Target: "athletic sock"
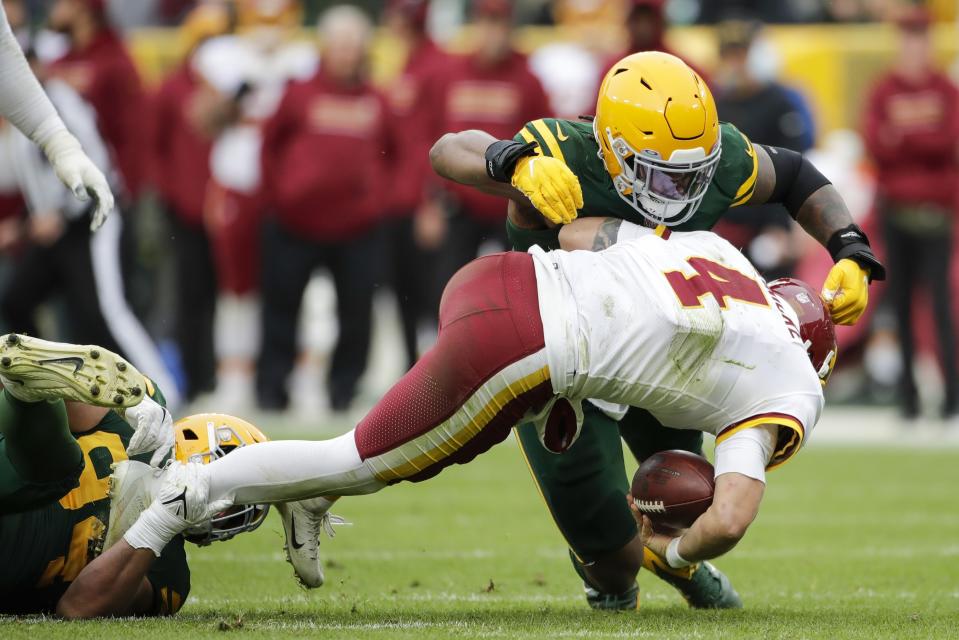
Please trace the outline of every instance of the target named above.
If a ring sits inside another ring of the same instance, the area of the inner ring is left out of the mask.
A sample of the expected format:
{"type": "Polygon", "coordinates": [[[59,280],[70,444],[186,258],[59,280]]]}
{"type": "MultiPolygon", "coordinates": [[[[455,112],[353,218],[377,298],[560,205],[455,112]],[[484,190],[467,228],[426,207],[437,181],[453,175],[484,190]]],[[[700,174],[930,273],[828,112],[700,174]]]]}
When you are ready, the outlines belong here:
{"type": "Polygon", "coordinates": [[[15,470],[25,480],[38,483],[55,482],[63,479],[76,471],[83,461],[83,455],[79,445],[70,430],[64,402],[60,400],[49,402],[25,402],[17,399],[5,390],[0,395],[0,431],[5,439],[7,457],[15,470]]]}
{"type": "Polygon", "coordinates": [[[325,496],[358,495],[376,492],[384,486],[361,458],[355,444],[353,431],[338,437],[323,441],[271,441],[240,448],[204,467],[210,481],[209,496],[211,501],[227,499],[236,504],[251,504],[285,502],[325,496]]]}

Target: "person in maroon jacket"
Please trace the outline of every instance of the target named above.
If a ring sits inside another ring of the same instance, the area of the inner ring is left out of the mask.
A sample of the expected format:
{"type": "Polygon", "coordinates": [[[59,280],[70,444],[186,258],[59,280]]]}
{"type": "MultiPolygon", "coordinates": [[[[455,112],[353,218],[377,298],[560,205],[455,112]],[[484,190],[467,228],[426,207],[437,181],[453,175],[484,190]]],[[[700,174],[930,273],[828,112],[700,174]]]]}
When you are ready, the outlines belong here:
{"type": "MultiPolygon", "coordinates": [[[[477,47],[471,54],[453,59],[447,64],[441,82],[441,97],[433,102],[439,111],[432,116],[444,131],[483,130],[500,139],[511,139],[527,122],[549,116],[550,104],[542,85],[528,67],[527,57],[513,49],[513,3],[509,0],[473,0],[474,31],[477,47]]],[[[440,197],[446,218],[439,218],[436,207],[426,206],[420,215],[433,218],[434,235],[440,247],[433,291],[435,314],[443,287],[458,269],[476,257],[483,244],[494,244],[498,250],[508,247],[503,219],[504,207],[501,199],[455,183],[443,182],[440,197]]]]}
{"type": "Polygon", "coordinates": [[[428,160],[429,150],[434,141],[442,135],[441,123],[434,116],[440,77],[450,58],[427,34],[426,24],[430,0],[389,0],[386,10],[386,22],[391,31],[405,46],[408,52],[405,67],[387,90],[395,133],[396,155],[393,165],[389,212],[384,226],[388,252],[388,271],[399,304],[404,342],[410,367],[418,358],[417,331],[420,321],[431,319],[436,311],[429,308],[430,278],[435,260],[435,247],[425,245],[417,235],[414,222],[417,211],[422,207],[427,179],[431,174],[428,160]]]}
{"type": "Polygon", "coordinates": [[[172,248],[176,282],[175,292],[175,335],[186,377],[186,398],[191,401],[201,392],[212,391],[215,381],[214,336],[213,332],[217,282],[209,238],[204,223],[204,206],[210,174],[209,166],[212,138],[198,114],[197,101],[202,99],[200,80],[192,67],[194,50],[205,40],[229,32],[232,19],[224,5],[206,4],[196,8],[188,14],[180,28],[188,52],[182,63],[167,76],[154,97],[154,118],[151,172],[153,182],[169,215],[173,238],[172,248]]]}
{"type": "Polygon", "coordinates": [[[263,186],[270,216],[262,231],[262,346],[257,368],[257,396],[262,409],[284,409],[288,403],[286,383],[296,356],[296,328],[303,294],[314,268],[325,267],[331,271],[336,292],[339,335],[333,355],[329,383],[330,402],[334,410],[347,410],[367,362],[371,330],[372,300],[382,253],[375,228],[380,224],[394,164],[390,160],[389,108],[386,99],[369,84],[366,70],[372,27],[364,13],[354,7],[343,5],[330,9],[321,20],[321,66],[314,79],[290,84],[274,116],[264,125],[262,158],[263,186]]]}
{"type": "Polygon", "coordinates": [[[896,312],[903,368],[901,381],[902,409],[908,418],[919,416],[919,400],[913,374],[912,304],[915,289],[925,286],[931,295],[942,361],[945,386],[943,417],[954,417],[959,411],[959,382],[949,280],[959,178],[959,91],[946,75],[936,69],[933,62],[928,14],[919,8],[905,14],[900,21],[900,51],[894,67],[878,81],[867,103],[865,139],[878,171],[877,209],[882,218],[890,271],[890,300],[896,312]]]}
{"type": "Polygon", "coordinates": [[[68,36],[70,43],[70,51],[51,65],[48,72],[70,84],[96,110],[99,127],[105,140],[110,147],[120,173],[128,196],[135,199],[146,181],[148,168],[146,154],[148,135],[145,124],[148,102],[137,71],[122,40],[109,24],[104,0],[56,0],[50,11],[48,24],[51,28],[68,36]]]}

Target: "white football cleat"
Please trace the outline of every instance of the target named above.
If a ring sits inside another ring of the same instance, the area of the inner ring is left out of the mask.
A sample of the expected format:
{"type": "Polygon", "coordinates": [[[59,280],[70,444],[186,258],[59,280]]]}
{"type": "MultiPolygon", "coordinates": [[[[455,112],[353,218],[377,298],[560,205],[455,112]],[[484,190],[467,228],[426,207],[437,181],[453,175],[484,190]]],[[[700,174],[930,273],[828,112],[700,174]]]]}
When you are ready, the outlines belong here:
{"type": "Polygon", "coordinates": [[[114,465],[109,481],[109,495],[111,500],[108,529],[103,549],[104,552],[119,541],[140,515],[152,502],[161,471],[141,462],[127,460],[114,465]]]}
{"type": "Polygon", "coordinates": [[[307,589],[318,588],[324,584],[325,578],[319,551],[321,533],[325,531],[330,538],[335,536],[333,525],[351,524],[342,518],[326,512],[318,515],[308,509],[300,502],[289,502],[274,505],[281,516],[286,538],[285,550],[288,562],[293,566],[295,575],[300,584],[307,589]]]}
{"type": "Polygon", "coordinates": [[[9,394],[25,403],[61,399],[110,408],[128,408],[140,403],[144,393],[145,379],[131,364],[113,352],[93,345],[80,345],[52,342],[16,334],[8,334],[0,338],[0,380],[9,394]]]}

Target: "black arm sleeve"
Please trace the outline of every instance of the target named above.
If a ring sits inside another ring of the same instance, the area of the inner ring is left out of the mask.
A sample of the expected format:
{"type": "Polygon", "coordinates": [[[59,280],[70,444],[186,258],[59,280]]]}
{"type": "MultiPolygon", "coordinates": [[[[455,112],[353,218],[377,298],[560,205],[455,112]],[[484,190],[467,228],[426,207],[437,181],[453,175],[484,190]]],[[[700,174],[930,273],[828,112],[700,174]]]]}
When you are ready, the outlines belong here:
{"type": "Polygon", "coordinates": [[[485,154],[487,175],[496,182],[509,183],[518,160],[525,156],[535,155],[538,143],[534,142],[526,143],[521,143],[511,140],[499,140],[488,147],[485,154]]]}
{"type": "MultiPolygon", "coordinates": [[[[776,183],[768,202],[781,202],[794,219],[808,198],[819,189],[831,182],[804,157],[800,153],[783,148],[763,145],[773,164],[776,176],[776,183]]],[[[837,230],[828,241],[827,248],[835,262],[848,258],[854,260],[869,271],[870,280],[884,280],[886,276],[884,267],[872,251],[868,239],[862,230],[856,225],[850,225],[845,228],[837,230]]]]}
{"type": "Polygon", "coordinates": [[[776,179],[775,187],[768,201],[783,204],[794,220],[809,196],[822,187],[831,183],[819,170],[800,153],[780,147],[762,145],[771,160],[775,171],[776,179]]]}

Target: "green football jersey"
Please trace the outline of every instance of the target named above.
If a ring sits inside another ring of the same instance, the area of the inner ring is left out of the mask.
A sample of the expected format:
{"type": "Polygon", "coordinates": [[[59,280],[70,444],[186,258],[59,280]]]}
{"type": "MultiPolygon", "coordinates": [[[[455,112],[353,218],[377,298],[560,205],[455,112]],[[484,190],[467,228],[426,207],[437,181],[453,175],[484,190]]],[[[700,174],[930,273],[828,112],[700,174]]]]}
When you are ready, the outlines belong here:
{"type": "MultiPolygon", "coordinates": [[[[600,147],[593,134],[592,123],[588,122],[546,118],[528,123],[515,137],[516,142],[538,142],[538,153],[562,160],[580,180],[585,205],[579,212],[579,217],[610,216],[649,227],[649,222],[618,194],[600,156],[600,147]]],[[[691,219],[674,228],[684,231],[711,229],[726,211],[747,201],[752,194],[758,171],[758,161],[750,141],[732,124],[722,122],[720,126],[722,151],[718,167],[699,207],[691,219]]],[[[507,225],[516,250],[526,250],[531,243],[529,239],[520,237],[515,227],[507,225]]],[[[548,248],[558,248],[557,230],[552,230],[551,234],[542,234],[538,241],[548,248]]]]}
{"type": "MultiPolygon", "coordinates": [[[[108,494],[112,464],[128,459],[126,450],[134,429],[122,418],[111,410],[93,430],[79,434],[74,434],[83,454],[85,464],[76,487],[57,501],[29,511],[0,515],[0,613],[41,613],[54,611],[57,602],[82,569],[101,553],[107,529],[111,501],[108,494]]],[[[190,576],[182,538],[177,536],[154,563],[147,577],[154,586],[155,613],[173,613],[179,608],[189,592],[190,576]]],[[[150,453],[132,458],[142,462],[149,462],[150,453]]]]}

